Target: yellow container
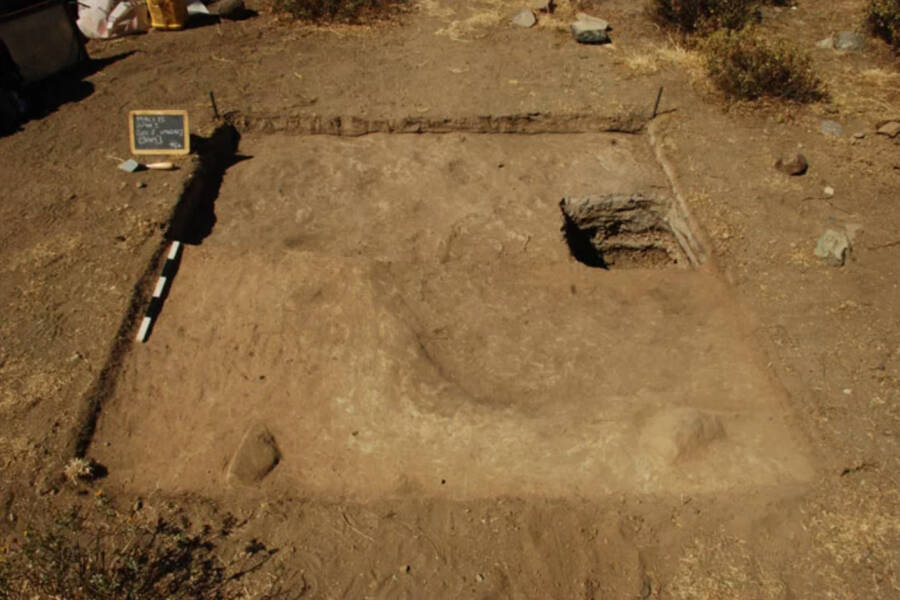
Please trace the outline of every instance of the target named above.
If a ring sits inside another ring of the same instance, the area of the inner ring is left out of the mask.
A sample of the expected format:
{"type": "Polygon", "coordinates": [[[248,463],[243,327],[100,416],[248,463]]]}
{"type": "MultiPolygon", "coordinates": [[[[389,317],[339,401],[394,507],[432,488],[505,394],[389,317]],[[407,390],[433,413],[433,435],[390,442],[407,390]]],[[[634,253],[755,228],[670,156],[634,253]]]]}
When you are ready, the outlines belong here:
{"type": "Polygon", "coordinates": [[[188,20],[187,4],[186,0],[147,0],[147,5],[150,17],[152,27],[158,29],[182,29],[188,20]]]}

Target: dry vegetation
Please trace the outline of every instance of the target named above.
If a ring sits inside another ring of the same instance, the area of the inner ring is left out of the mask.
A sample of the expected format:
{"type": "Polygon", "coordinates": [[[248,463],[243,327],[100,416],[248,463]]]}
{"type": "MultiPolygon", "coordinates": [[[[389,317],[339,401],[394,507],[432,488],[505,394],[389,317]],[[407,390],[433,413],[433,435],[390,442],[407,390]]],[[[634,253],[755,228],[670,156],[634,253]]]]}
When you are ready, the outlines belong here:
{"type": "Polygon", "coordinates": [[[388,18],[393,15],[406,4],[408,0],[274,0],[273,5],[276,10],[287,13],[299,20],[313,22],[321,22],[332,21],[348,23],[357,23],[380,18],[388,18]]]}
{"type": "Polygon", "coordinates": [[[900,50],[900,0],[871,0],[868,6],[866,16],[866,24],[873,35],[881,38],[893,46],[896,50],[900,50]]]}
{"type": "MultiPolygon", "coordinates": [[[[731,99],[753,100],[762,97],[771,97],[803,102],[815,101],[825,97],[821,80],[813,73],[809,56],[786,41],[770,41],[755,25],[761,21],[760,0],[653,0],[652,15],[658,23],[683,35],[688,45],[701,50],[709,79],[731,99]]],[[[768,0],[768,4],[785,5],[785,0],[768,0]]]]}
{"type": "MultiPolygon", "coordinates": [[[[275,554],[257,542],[244,546],[229,559],[223,561],[221,545],[230,532],[228,524],[216,530],[208,526],[193,528],[189,522],[160,519],[145,524],[133,515],[124,517],[110,510],[100,495],[95,509],[85,512],[75,509],[55,515],[47,521],[32,524],[24,529],[21,536],[0,547],[0,600],[26,598],[34,600],[52,599],[83,600],[227,599],[248,597],[247,579],[275,554]]],[[[251,596],[262,599],[288,598],[287,594],[271,584],[262,586],[251,596]]]]}
{"type": "Polygon", "coordinates": [[[822,83],[813,72],[809,56],[783,41],[770,41],[753,27],[739,31],[719,30],[708,37],[702,45],[706,66],[711,79],[728,97],[742,99],[754,99],[765,96],[805,102],[818,100],[824,97],[822,83]]]}
{"type": "Polygon", "coordinates": [[[757,0],[653,0],[652,13],[657,22],[685,34],[708,33],[720,28],[733,29],[740,29],[752,22],[758,22],[761,18],[757,0]]]}

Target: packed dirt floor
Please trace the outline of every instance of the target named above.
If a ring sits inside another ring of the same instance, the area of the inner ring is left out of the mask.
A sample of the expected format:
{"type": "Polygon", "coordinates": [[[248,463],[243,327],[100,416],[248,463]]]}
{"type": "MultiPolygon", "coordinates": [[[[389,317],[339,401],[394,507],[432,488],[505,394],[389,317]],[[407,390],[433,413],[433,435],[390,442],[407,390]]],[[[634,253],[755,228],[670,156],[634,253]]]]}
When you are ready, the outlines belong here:
{"type": "Polygon", "coordinates": [[[798,1],[795,9],[767,7],[762,27],[809,49],[830,96],[815,104],[726,104],[704,77],[699,58],[655,27],[641,3],[616,0],[579,3],[612,24],[613,45],[577,46],[566,29],[577,7],[568,1],[528,31],[507,23],[520,2],[421,0],[393,21],[367,26],[304,27],[274,15],[264,5],[248,20],[88,44],[92,68],[47,92],[45,113],[0,141],[0,533],[13,537],[44,513],[104,496],[121,514],[147,518],[175,511],[200,524],[236,516],[236,535],[279,551],[247,587],[277,576],[300,598],[898,598],[900,585],[900,139],[874,134],[878,123],[900,116],[900,77],[896,56],[875,39],[861,53],[816,49],[817,40],[860,24],[863,0],[798,1]],[[183,185],[201,162],[196,156],[178,159],[179,171],[124,173],[114,166],[128,155],[126,111],[141,108],[186,108],[201,151],[216,127],[207,93],[241,136],[238,153],[212,188],[203,230],[185,246],[163,309],[146,345],[131,342],[157,275],[183,185]],[[561,232],[560,199],[612,193],[642,194],[684,211],[694,260],[596,269],[574,260],[561,232]],[[234,457],[246,435],[263,426],[277,445],[279,462],[257,482],[233,477],[234,457]],[[812,253],[826,228],[852,232],[853,251],[844,266],[829,266],[812,253]],[[74,485],[62,471],[76,453],[96,460],[109,471],[103,479],[74,485]],[[799,149],[810,160],[807,174],[791,178],[772,167],[779,155],[799,149]],[[819,130],[824,118],[843,124],[843,135],[829,138],[819,130]],[[659,86],[665,89],[658,116],[650,117],[659,86]]]}

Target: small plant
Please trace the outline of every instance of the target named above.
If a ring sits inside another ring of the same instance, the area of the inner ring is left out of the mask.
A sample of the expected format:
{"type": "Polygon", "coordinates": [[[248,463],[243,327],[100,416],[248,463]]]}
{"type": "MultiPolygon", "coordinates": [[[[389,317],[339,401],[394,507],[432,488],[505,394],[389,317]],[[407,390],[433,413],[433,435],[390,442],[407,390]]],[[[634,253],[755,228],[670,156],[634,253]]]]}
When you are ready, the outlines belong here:
{"type": "Polygon", "coordinates": [[[825,97],[821,82],[813,73],[809,56],[783,41],[769,41],[752,28],[739,31],[719,30],[708,37],[702,45],[706,68],[711,79],[728,97],[740,99],[756,99],[764,96],[807,102],[825,97]]]}
{"type": "Polygon", "coordinates": [[[393,15],[408,0],[274,0],[273,6],[276,10],[288,13],[296,19],[313,22],[334,21],[349,23],[358,23],[368,20],[383,18],[393,15]]]}
{"type": "Polygon", "coordinates": [[[686,34],[700,33],[705,34],[720,28],[738,30],[753,22],[759,22],[761,18],[757,0],[654,0],[650,10],[655,19],[661,24],[686,34]]]}
{"type": "MultiPolygon", "coordinates": [[[[141,524],[132,517],[122,520],[109,512],[98,512],[99,520],[91,520],[77,510],[55,516],[49,524],[29,527],[20,538],[0,547],[0,600],[9,598],[91,600],[237,599],[247,597],[244,577],[262,566],[274,554],[256,541],[229,561],[220,559],[217,544],[228,534],[216,532],[209,526],[196,530],[185,520],[180,525],[161,519],[152,524],[141,524]]],[[[284,593],[270,586],[261,590],[255,597],[266,599],[285,597],[284,593]]]]}
{"type": "Polygon", "coordinates": [[[900,0],[870,0],[866,14],[866,23],[870,32],[874,35],[881,38],[893,46],[896,50],[900,50],[900,0]]]}
{"type": "Polygon", "coordinates": [[[81,457],[77,457],[70,460],[64,470],[64,474],[69,481],[76,485],[83,482],[91,481],[94,477],[95,473],[95,469],[92,461],[81,457]]]}

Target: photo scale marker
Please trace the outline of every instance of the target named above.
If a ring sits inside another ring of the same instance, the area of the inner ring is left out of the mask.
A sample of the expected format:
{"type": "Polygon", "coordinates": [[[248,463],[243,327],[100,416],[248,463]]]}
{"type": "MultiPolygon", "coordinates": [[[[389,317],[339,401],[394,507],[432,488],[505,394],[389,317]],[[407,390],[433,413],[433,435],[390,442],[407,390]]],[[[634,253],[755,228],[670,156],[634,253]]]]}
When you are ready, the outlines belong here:
{"type": "Polygon", "coordinates": [[[154,289],[153,294],[140,326],[139,330],[136,337],[136,341],[142,343],[146,342],[150,330],[153,323],[154,316],[158,315],[162,307],[163,297],[170,276],[174,271],[176,266],[175,263],[181,248],[181,242],[175,240],[171,245],[161,272],[154,289]]]}

